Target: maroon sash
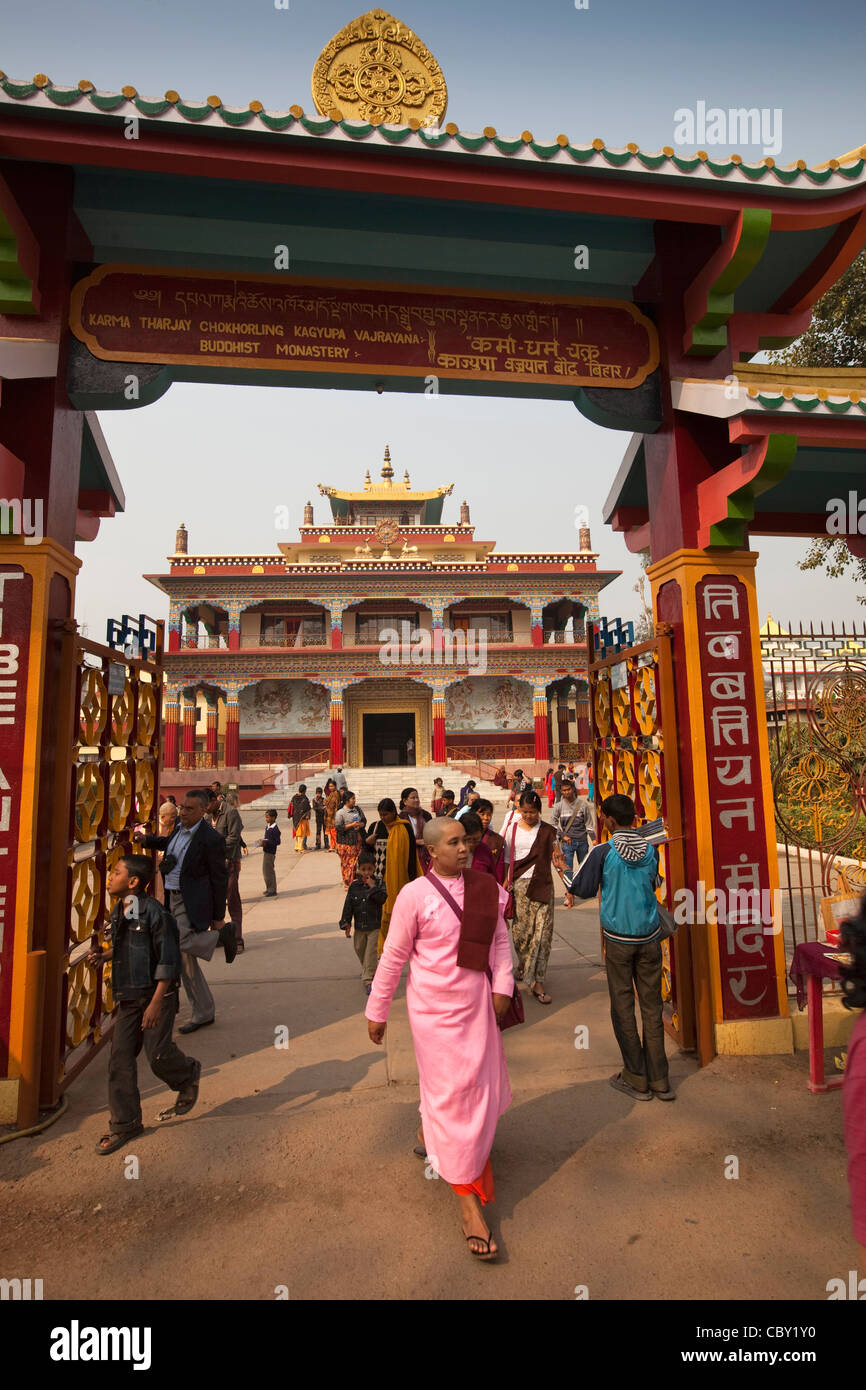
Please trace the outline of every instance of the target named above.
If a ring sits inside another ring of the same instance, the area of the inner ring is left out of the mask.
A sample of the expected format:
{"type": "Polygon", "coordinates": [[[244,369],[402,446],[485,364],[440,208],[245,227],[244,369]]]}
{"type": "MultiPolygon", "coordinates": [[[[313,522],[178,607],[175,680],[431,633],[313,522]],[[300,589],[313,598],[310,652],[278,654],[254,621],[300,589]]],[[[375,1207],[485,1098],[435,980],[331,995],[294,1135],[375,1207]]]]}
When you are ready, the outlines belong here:
{"type": "Polygon", "coordinates": [[[480,871],[465,868],[462,875],[464,886],[464,906],[462,910],[438,877],[430,870],[426,876],[448,903],[458,918],[461,928],[457,959],[457,964],[463,967],[480,971],[488,970],[489,953],[495,932],[498,915],[498,886],[491,876],[480,871]]]}
{"type": "MultiPolygon", "coordinates": [[[[457,916],[461,927],[457,963],[467,968],[484,971],[490,981],[489,952],[495,931],[498,914],[498,884],[487,874],[469,869],[463,871],[464,891],[464,907],[463,911],[433,871],[428,872],[427,879],[438,890],[457,916]]],[[[523,1022],[525,1015],[519,987],[515,985],[511,1003],[504,1016],[496,1020],[501,1031],[523,1022]]]]}

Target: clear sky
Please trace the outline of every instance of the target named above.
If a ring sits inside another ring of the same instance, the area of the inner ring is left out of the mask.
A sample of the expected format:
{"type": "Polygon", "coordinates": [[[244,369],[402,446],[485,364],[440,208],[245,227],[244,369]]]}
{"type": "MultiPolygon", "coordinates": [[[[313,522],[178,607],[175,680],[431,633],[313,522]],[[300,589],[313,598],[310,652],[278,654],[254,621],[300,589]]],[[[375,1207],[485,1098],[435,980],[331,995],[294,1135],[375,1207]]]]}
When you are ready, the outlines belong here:
{"type": "MultiPolygon", "coordinates": [[[[629,436],[589,425],[570,404],[230,387],[175,386],[155,406],[100,416],[127,495],[127,513],[102,525],[96,542],[78,547],[85,564],[79,582],[78,616],[94,639],[104,637],[105,618],[122,610],[166,616],[167,604],[140,574],[164,569],[179,521],[187,522],[191,551],[266,553],[294,534],[309,496],[319,522],[328,515],[314,484],[358,485],[365,469],[378,470],[386,441],[400,475],[407,466],[416,488],[455,482],[448,518],[466,496],[478,535],[508,549],[567,549],[576,544],[575,507],[587,506],[600,567],[625,571],[602,599],[602,613],[635,617],[637,564],[620,539],[601,525],[600,509],[629,436]],[[288,505],[291,531],[275,530],[275,507],[288,505]]],[[[704,0],[593,0],[579,11],[572,0],[437,0],[395,0],[389,7],[427,43],[444,70],[449,92],[448,119],[471,131],[493,124],[505,136],[529,128],[541,139],[564,131],[577,143],[599,136],[612,146],[634,141],[649,151],[674,142],[675,111],[698,104],[768,108],[781,111],[781,162],[828,159],[866,141],[862,32],[864,0],[728,0],[722,5],[704,0]]],[[[266,0],[46,0],[29,5],[0,0],[0,68],[15,79],[43,72],[62,85],[86,78],[112,92],[129,83],[148,96],[174,88],[189,100],[216,93],[226,104],[244,105],[256,97],[268,108],[311,107],[310,77],[317,55],[332,35],[369,5],[359,0],[292,0],[285,10],[266,0]]],[[[850,580],[826,580],[796,570],[805,542],[759,541],[759,599],[763,618],[864,618],[850,580]]]]}

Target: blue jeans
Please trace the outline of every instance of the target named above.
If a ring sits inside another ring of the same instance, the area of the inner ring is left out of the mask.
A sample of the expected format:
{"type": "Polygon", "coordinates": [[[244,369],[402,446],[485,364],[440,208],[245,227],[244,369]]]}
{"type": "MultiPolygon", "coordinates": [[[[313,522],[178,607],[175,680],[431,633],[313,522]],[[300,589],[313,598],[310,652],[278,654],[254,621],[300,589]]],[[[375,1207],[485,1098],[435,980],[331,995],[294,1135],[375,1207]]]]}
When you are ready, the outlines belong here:
{"type": "Polygon", "coordinates": [[[589,852],[588,838],[577,841],[563,839],[560,844],[566,862],[569,879],[574,876],[574,867],[573,863],[575,852],[577,852],[578,868],[587,856],[589,852]]]}

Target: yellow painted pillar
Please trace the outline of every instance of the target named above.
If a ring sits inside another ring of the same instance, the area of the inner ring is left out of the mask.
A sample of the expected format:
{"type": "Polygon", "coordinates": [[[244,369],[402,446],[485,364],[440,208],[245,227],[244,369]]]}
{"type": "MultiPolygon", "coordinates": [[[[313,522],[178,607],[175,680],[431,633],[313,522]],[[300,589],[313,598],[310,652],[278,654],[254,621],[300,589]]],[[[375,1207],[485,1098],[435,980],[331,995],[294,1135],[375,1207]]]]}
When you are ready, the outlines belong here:
{"type": "MultiPolygon", "coordinates": [[[[656,621],[669,624],[673,633],[675,699],[685,836],[685,886],[693,896],[689,902],[698,1029],[711,1023],[716,1051],[750,1053],[793,1051],[793,1035],[788,1013],[775,826],[755,584],[756,554],[682,549],[649,567],[656,621]]],[[[670,712],[663,712],[664,728],[670,728],[670,712]]]]}
{"type": "Polygon", "coordinates": [[[14,537],[0,540],[0,877],[0,1123],[25,1125],[35,1120],[41,1080],[48,1104],[56,1096],[62,968],[68,941],[65,868],[68,833],[69,784],[76,722],[73,607],[75,579],[81,561],[56,542],[47,538],[32,546],[14,537]],[[37,874],[37,860],[52,867],[37,874]],[[45,1022],[34,1034],[34,1019],[45,1022]]]}

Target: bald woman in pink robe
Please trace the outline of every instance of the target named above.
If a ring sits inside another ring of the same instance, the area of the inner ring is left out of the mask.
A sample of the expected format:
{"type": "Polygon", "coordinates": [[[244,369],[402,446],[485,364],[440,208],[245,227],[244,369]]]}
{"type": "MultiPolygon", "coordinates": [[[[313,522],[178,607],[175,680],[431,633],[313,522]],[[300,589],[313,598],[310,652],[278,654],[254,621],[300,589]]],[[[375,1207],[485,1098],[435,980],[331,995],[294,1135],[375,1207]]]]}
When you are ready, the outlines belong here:
{"type": "Polygon", "coordinates": [[[494,1258],[498,1251],[479,1205],[494,1199],[493,1183],[489,1160],[498,1120],[512,1100],[498,1018],[507,1011],[514,989],[510,940],[503,914],[508,894],[497,884],[498,914],[488,957],[490,973],[457,965],[460,920],[429,878],[436,875],[460,909],[465,895],[462,873],[469,857],[462,825],[446,817],[429,821],[423,834],[433,862],[427,876],[406,884],[397,897],[366,1011],[371,1040],[381,1044],[393,996],[408,960],[407,1006],[419,1073],[422,1132],[419,1136],[434,1170],[457,1191],[464,1233],[473,1254],[483,1259],[494,1258]]]}

